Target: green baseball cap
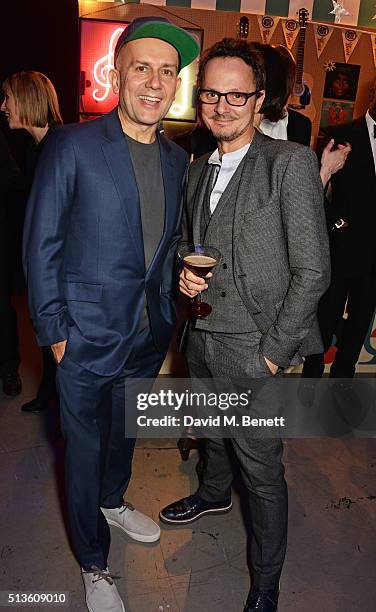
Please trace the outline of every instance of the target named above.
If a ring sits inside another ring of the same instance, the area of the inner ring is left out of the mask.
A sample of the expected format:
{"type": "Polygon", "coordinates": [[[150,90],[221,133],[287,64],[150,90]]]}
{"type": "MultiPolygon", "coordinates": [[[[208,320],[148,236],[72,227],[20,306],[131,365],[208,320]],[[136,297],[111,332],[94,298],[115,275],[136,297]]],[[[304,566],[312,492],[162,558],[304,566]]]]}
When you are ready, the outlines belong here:
{"type": "Polygon", "coordinates": [[[114,58],[115,62],[122,47],[128,42],[139,39],[146,38],[154,38],[162,40],[172,45],[178,53],[179,57],[179,70],[190,64],[198,55],[200,51],[200,47],[194,37],[181,28],[171,23],[168,19],[160,17],[142,17],[134,19],[124,30],[117,41],[114,53],[114,58]]]}

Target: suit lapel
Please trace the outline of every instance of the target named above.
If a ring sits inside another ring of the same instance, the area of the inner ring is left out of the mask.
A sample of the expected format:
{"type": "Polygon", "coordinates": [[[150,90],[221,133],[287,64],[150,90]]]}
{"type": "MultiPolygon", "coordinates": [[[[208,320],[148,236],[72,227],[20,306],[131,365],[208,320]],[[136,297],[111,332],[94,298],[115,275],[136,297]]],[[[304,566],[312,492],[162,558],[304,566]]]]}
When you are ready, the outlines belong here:
{"type": "Polygon", "coordinates": [[[121,127],[116,108],[106,117],[105,130],[105,134],[102,143],[102,150],[117,190],[126,225],[133,240],[135,252],[141,261],[145,266],[142,228],[138,189],[131,159],[127,143],[121,127]]]}
{"type": "Polygon", "coordinates": [[[254,137],[245,157],[244,162],[243,170],[241,174],[239,187],[235,204],[234,223],[234,237],[241,231],[243,224],[243,217],[245,212],[250,213],[257,209],[258,205],[258,202],[256,198],[252,196],[254,190],[252,188],[253,178],[256,162],[263,144],[268,138],[262,134],[257,130],[255,130],[254,137]]]}
{"type": "Polygon", "coordinates": [[[202,167],[201,173],[193,196],[192,221],[192,235],[194,244],[200,244],[201,238],[201,215],[204,214],[205,200],[205,196],[207,191],[209,178],[211,177],[210,167],[206,159],[206,163],[202,167]]]}
{"type": "Polygon", "coordinates": [[[221,220],[221,214],[223,209],[233,200],[236,207],[237,196],[240,182],[242,174],[245,161],[243,158],[221,196],[213,213],[209,219],[208,227],[207,232],[211,231],[221,220]]]}
{"type": "Polygon", "coordinates": [[[359,129],[354,129],[354,138],[357,138],[359,143],[359,150],[365,153],[363,158],[363,154],[359,160],[361,164],[362,156],[367,170],[365,175],[372,177],[370,183],[375,183],[375,167],[372,149],[369,135],[368,126],[365,117],[362,117],[359,121],[359,129]]]}

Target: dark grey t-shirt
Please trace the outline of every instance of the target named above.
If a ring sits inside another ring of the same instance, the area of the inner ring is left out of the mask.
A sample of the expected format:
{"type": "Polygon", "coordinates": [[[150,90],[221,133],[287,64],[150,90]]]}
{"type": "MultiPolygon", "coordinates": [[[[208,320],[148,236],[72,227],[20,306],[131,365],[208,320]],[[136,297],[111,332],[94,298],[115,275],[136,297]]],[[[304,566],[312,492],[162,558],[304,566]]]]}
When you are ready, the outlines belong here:
{"type": "MultiPolygon", "coordinates": [[[[147,270],[151,263],[163,234],[165,213],[165,194],[161,167],[159,146],[157,138],[152,144],[139,143],[125,134],[129,149],[138,189],[139,195],[145,258],[145,266],[147,270]]],[[[140,323],[140,330],[148,325],[148,318],[145,306],[140,323]]]]}

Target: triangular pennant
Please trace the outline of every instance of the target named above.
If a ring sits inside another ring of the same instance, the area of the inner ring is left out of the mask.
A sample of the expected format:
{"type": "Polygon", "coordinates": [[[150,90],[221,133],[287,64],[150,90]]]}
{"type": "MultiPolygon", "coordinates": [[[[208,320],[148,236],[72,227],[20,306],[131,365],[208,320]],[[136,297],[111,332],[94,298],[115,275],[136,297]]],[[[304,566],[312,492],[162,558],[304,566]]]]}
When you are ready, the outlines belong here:
{"type": "Polygon", "coordinates": [[[280,17],[273,17],[266,15],[263,16],[257,15],[257,18],[259,26],[261,36],[263,44],[270,44],[273,34],[278,24],[280,17]]]}
{"type": "Polygon", "coordinates": [[[282,20],[282,27],[285,41],[287,48],[291,51],[295,41],[299,33],[299,27],[298,22],[292,19],[288,19],[286,20],[282,20]]]}
{"type": "Polygon", "coordinates": [[[334,27],[329,26],[325,24],[318,24],[313,26],[316,47],[317,53],[317,57],[319,58],[324,50],[332,35],[334,30],[334,27]]]}
{"type": "Polygon", "coordinates": [[[353,30],[346,30],[342,29],[342,38],[344,51],[345,61],[347,63],[360,39],[361,35],[361,32],[353,30]]]}
{"type": "Polygon", "coordinates": [[[374,61],[375,69],[376,67],[376,34],[371,34],[370,37],[371,37],[371,41],[373,52],[374,61]]]}

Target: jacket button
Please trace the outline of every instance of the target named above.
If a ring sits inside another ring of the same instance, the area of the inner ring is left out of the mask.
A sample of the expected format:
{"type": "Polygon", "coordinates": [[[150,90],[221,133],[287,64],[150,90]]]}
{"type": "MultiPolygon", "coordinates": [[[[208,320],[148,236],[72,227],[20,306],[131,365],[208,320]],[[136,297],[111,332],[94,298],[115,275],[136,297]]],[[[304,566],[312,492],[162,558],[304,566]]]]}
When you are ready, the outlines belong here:
{"type": "Polygon", "coordinates": [[[226,296],[226,292],[224,291],[221,292],[221,297],[225,297],[226,296]]]}
{"type": "Polygon", "coordinates": [[[227,269],[228,267],[226,263],[223,263],[222,267],[224,268],[222,269],[227,269]]]}

